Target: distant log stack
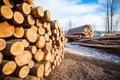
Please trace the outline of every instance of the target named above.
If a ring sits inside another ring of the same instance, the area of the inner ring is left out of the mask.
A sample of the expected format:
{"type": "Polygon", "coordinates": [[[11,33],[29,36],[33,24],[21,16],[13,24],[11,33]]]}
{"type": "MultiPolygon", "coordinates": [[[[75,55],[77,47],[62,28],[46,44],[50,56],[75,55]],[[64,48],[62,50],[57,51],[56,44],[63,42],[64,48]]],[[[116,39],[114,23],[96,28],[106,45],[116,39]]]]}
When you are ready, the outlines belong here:
{"type": "Polygon", "coordinates": [[[66,42],[66,38],[64,37],[64,33],[63,28],[60,27],[58,21],[56,20],[51,21],[51,14],[49,10],[44,10],[42,6],[38,6],[36,7],[34,3],[34,0],[1,0],[0,3],[0,74],[6,76],[10,78],[10,77],[12,78],[8,80],[13,80],[19,78],[24,78],[29,74],[33,76],[30,80],[39,80],[45,76],[48,76],[50,73],[55,67],[56,66],[60,64],[64,57],[64,45],[66,42]],[[18,78],[13,78],[16,77],[18,78]]]}
{"type": "Polygon", "coordinates": [[[69,29],[65,36],[69,39],[78,40],[85,38],[93,38],[94,34],[93,30],[92,29],[91,25],[85,25],[80,27],[69,29]]]}
{"type": "Polygon", "coordinates": [[[89,39],[85,39],[79,40],[78,42],[74,42],[71,44],[77,44],[77,45],[91,47],[100,49],[108,51],[113,51],[118,53],[119,55],[120,49],[120,34],[108,34],[110,35],[99,36],[101,37],[96,37],[89,39]]]}

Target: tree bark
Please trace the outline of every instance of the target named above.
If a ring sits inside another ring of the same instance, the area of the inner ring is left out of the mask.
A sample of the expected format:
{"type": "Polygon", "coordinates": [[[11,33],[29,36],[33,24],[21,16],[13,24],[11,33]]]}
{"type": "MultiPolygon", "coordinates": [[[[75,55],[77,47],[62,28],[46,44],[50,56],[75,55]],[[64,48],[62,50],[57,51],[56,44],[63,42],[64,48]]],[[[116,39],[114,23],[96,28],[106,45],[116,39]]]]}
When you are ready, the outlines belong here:
{"type": "Polygon", "coordinates": [[[13,74],[15,76],[20,78],[24,78],[29,74],[30,70],[31,69],[27,66],[20,66],[22,67],[17,67],[13,74]]]}
{"type": "Polygon", "coordinates": [[[17,8],[14,10],[17,10],[21,12],[21,13],[26,15],[30,14],[31,9],[29,5],[25,2],[24,2],[20,4],[17,4],[15,8],[17,8]]]}
{"type": "Polygon", "coordinates": [[[35,22],[34,18],[30,15],[25,15],[25,17],[24,15],[25,19],[23,23],[21,24],[26,27],[27,27],[31,26],[35,24],[35,22]]]}
{"type": "Polygon", "coordinates": [[[32,8],[31,13],[31,15],[35,18],[42,18],[44,16],[44,12],[42,7],[41,6],[37,6],[39,7],[32,8]]]}
{"type": "Polygon", "coordinates": [[[38,77],[43,77],[44,73],[44,65],[42,64],[35,64],[33,68],[31,70],[30,74],[38,77]]]}

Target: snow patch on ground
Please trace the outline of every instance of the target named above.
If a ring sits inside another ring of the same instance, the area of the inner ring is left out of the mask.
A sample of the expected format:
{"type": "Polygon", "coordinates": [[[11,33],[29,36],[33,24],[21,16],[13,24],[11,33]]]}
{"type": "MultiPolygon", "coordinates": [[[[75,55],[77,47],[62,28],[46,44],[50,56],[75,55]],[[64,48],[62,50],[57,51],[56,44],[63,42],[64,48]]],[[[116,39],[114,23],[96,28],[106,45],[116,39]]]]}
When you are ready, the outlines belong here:
{"type": "Polygon", "coordinates": [[[116,55],[111,54],[107,52],[101,52],[96,49],[92,48],[85,47],[77,45],[71,45],[69,42],[68,44],[67,42],[66,47],[65,49],[75,53],[78,54],[83,55],[81,56],[86,56],[95,58],[101,60],[112,62],[114,62],[120,64],[120,57],[116,55]]]}

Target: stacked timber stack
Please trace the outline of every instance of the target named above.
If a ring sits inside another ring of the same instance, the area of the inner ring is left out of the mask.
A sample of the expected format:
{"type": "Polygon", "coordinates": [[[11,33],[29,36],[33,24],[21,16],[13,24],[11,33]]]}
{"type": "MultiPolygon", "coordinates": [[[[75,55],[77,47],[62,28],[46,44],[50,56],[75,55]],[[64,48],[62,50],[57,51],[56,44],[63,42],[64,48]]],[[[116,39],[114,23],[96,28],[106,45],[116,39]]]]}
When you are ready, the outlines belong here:
{"type": "Polygon", "coordinates": [[[78,44],[82,46],[92,47],[100,49],[107,50],[112,51],[110,50],[118,52],[120,51],[120,34],[113,34],[111,35],[107,35],[99,37],[97,37],[89,39],[84,39],[80,40],[76,43],[72,43],[74,44],[78,44]]]}
{"type": "Polygon", "coordinates": [[[92,38],[94,35],[94,33],[92,29],[91,25],[85,25],[83,26],[71,29],[70,28],[65,36],[70,39],[77,40],[85,38],[92,38]]]}
{"type": "MultiPolygon", "coordinates": [[[[55,66],[59,65],[62,60],[64,57],[64,45],[66,42],[66,40],[64,36],[64,32],[62,28],[60,27],[58,22],[57,20],[51,21],[51,15],[49,10],[45,10],[45,12],[41,6],[38,6],[36,7],[33,0],[1,0],[0,3],[0,74],[6,75],[6,76],[10,75],[9,77],[11,76],[21,78],[25,78],[29,74],[35,77],[31,77],[31,79],[32,80],[40,80],[41,77],[48,76],[51,71],[55,68],[55,66]],[[32,78],[36,78],[34,79],[32,79],[32,78]]],[[[11,80],[15,80],[11,77],[13,79],[8,79],[11,80]]]]}

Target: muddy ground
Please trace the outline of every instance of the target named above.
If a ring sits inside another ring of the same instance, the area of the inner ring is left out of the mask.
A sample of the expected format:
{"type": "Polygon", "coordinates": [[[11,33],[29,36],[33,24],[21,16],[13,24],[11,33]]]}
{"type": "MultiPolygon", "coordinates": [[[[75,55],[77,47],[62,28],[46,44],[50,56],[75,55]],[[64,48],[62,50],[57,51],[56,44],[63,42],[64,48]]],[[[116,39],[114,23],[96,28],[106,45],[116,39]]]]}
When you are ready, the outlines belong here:
{"type": "Polygon", "coordinates": [[[66,52],[65,57],[60,66],[56,67],[56,69],[45,79],[48,80],[120,80],[120,64],[109,62],[99,60],[92,58],[86,57],[72,53],[71,53],[67,51],[66,52]]]}
{"type": "MultiPolygon", "coordinates": [[[[83,56],[73,53],[72,53],[68,51],[65,52],[65,57],[60,65],[56,67],[54,71],[51,72],[49,76],[42,80],[120,80],[120,64],[109,62],[104,61],[95,59],[96,58],[92,58],[83,56]]],[[[1,77],[0,75],[0,80],[13,80],[13,78],[9,78],[4,76],[1,77]]],[[[29,76],[24,79],[14,78],[14,80],[31,80],[28,78],[30,78],[29,76]]]]}

